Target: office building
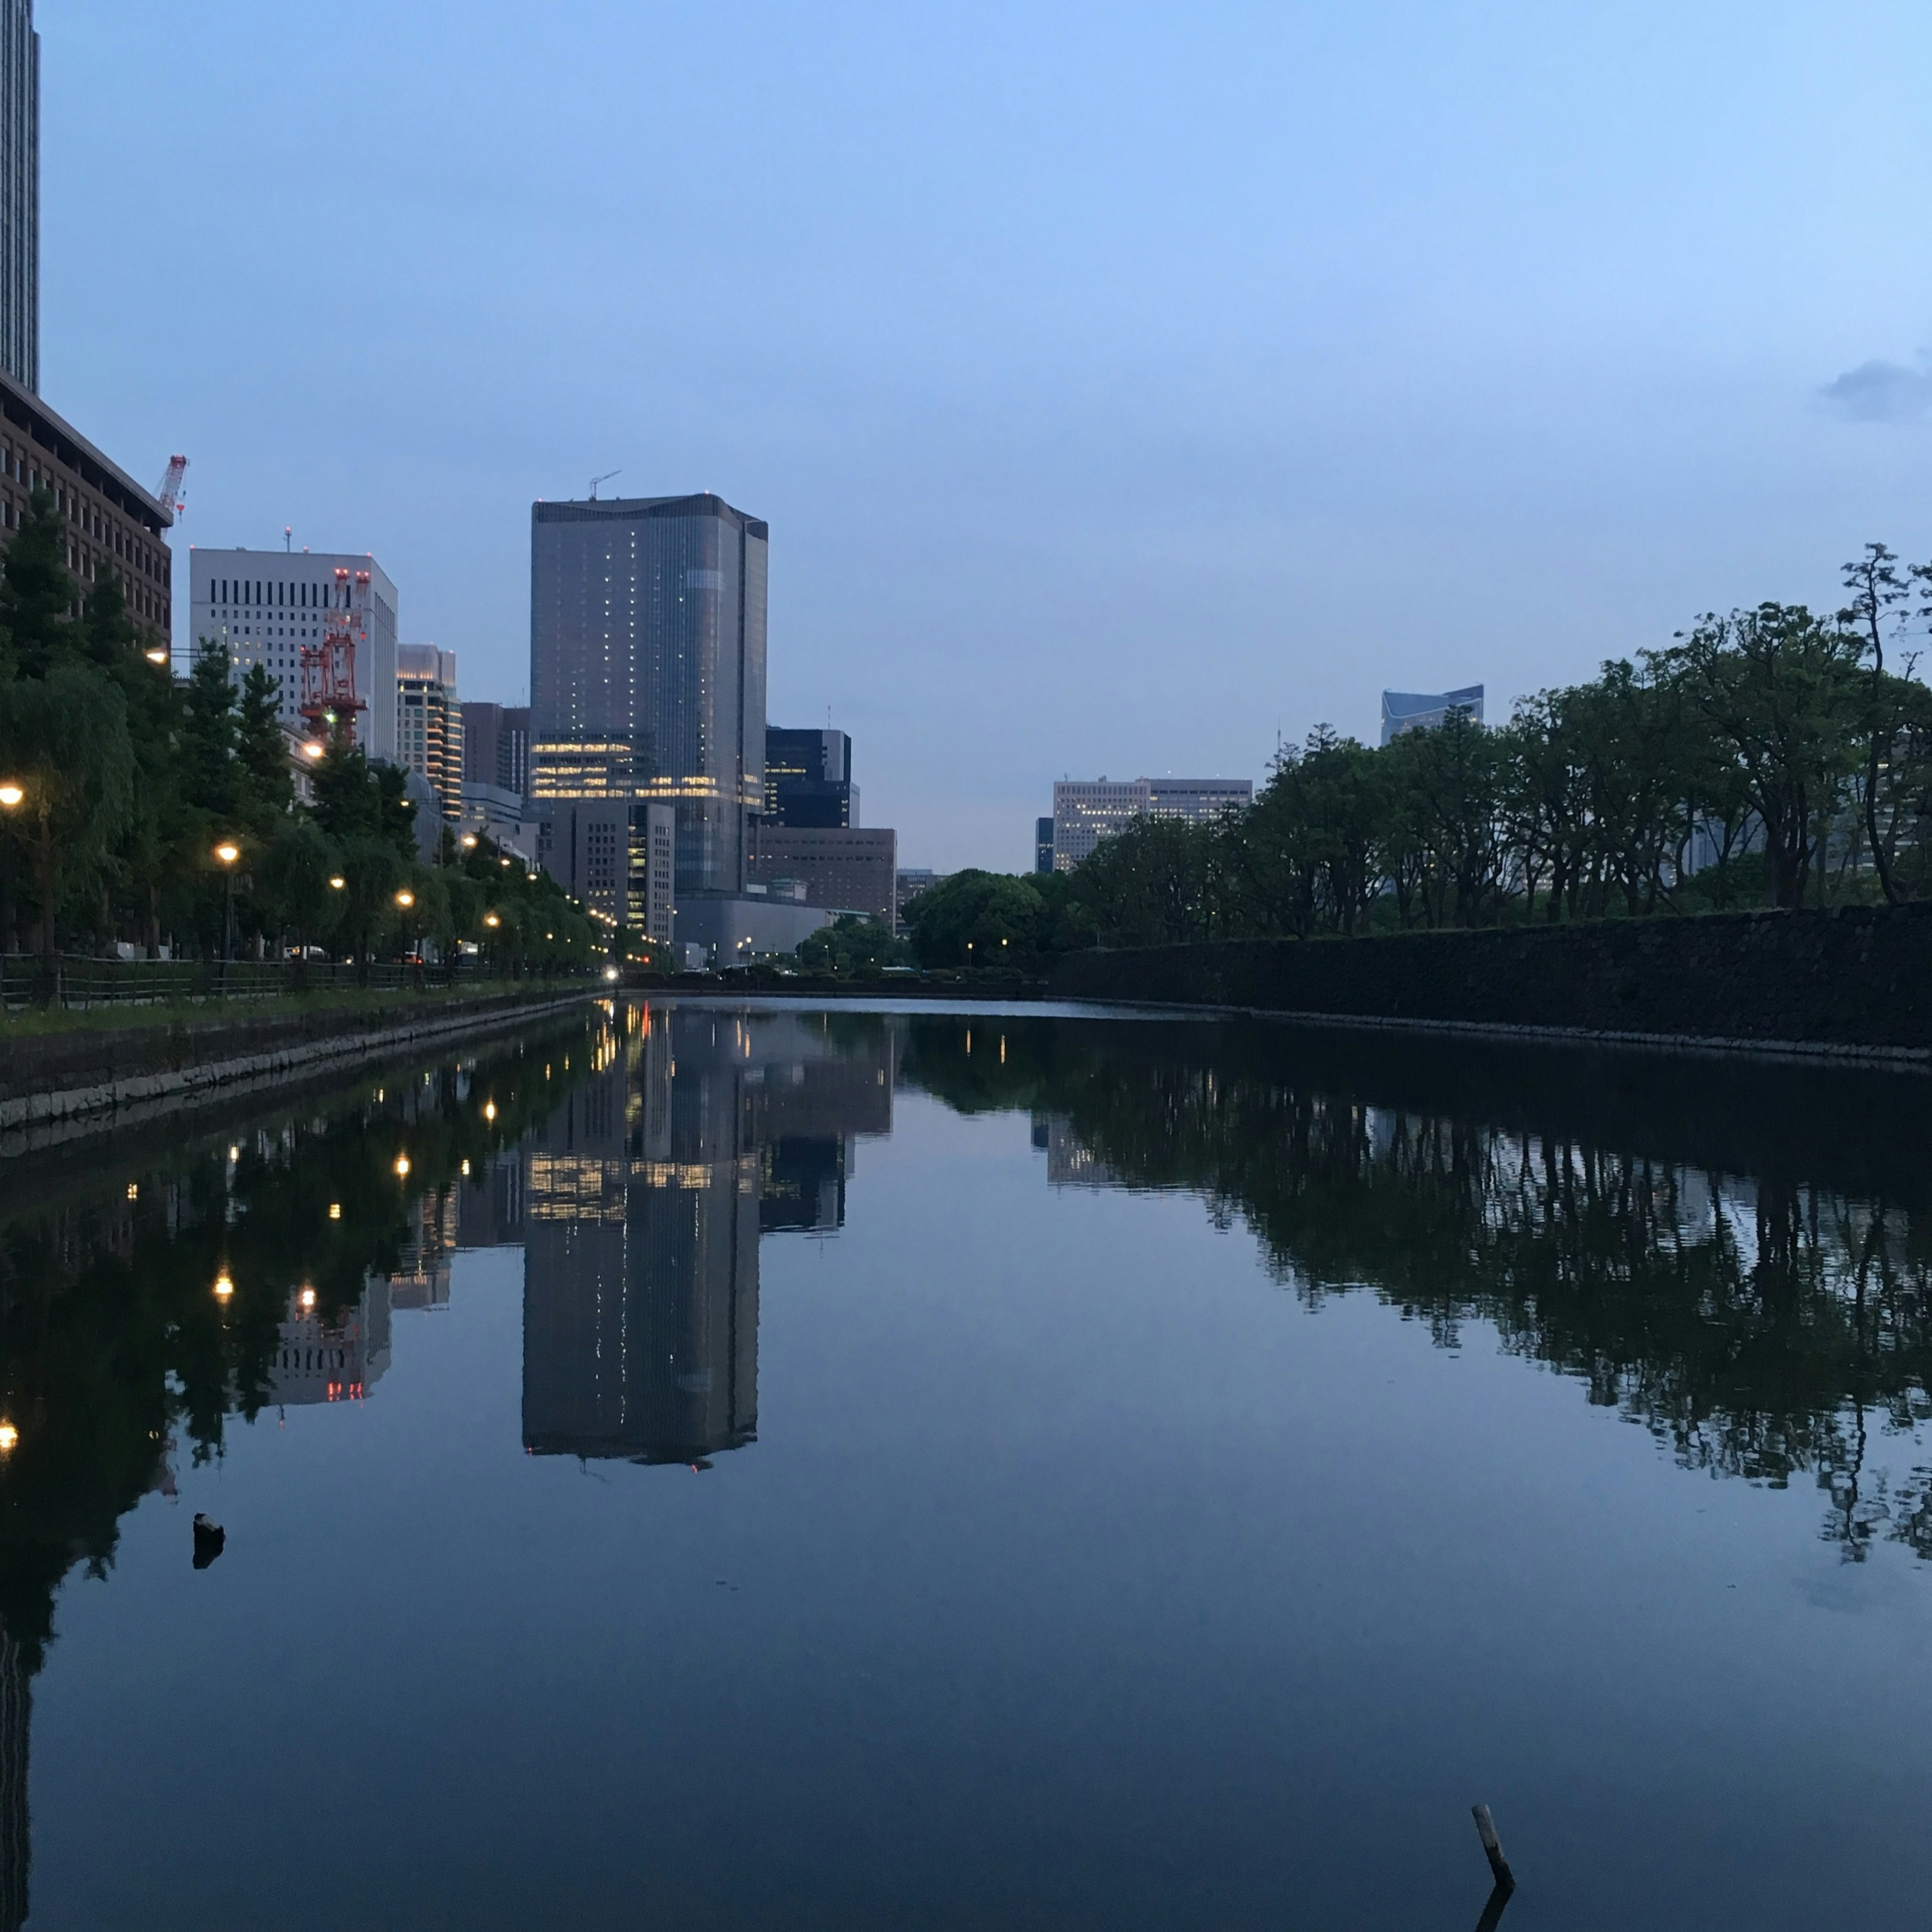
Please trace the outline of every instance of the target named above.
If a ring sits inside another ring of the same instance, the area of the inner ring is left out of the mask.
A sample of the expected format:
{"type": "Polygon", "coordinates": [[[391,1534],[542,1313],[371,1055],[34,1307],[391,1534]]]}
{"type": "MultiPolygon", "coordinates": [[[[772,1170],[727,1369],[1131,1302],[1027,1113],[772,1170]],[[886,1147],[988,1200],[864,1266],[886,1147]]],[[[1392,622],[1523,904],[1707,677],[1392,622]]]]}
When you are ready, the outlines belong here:
{"type": "Polygon", "coordinates": [[[463,732],[462,777],[465,785],[484,785],[520,801],[526,792],[530,715],[529,706],[512,707],[489,702],[466,701],[461,705],[463,732]]]}
{"type": "Polygon", "coordinates": [[[1051,816],[1036,818],[1034,870],[1036,874],[1051,873],[1054,868],[1054,820],[1051,816]]]}
{"type": "MultiPolygon", "coordinates": [[[[530,792],[538,817],[554,824],[566,804],[668,805],[675,814],[675,893],[680,909],[694,895],[741,896],[746,886],[746,824],[764,805],[767,526],[709,494],[689,496],[536,503],[532,508],[530,792]]],[[[544,862],[556,871],[548,838],[544,862]]]]}
{"type": "Polygon", "coordinates": [[[1054,784],[1052,826],[1053,870],[1067,872],[1089,856],[1102,839],[1120,832],[1141,817],[1174,818],[1194,824],[1211,824],[1228,812],[1244,810],[1252,802],[1252,782],[1246,779],[1166,778],[1111,782],[1104,777],[1093,782],[1059,782],[1054,784]]]}
{"type": "Polygon", "coordinates": [[[852,781],[850,740],[844,732],[768,727],[765,736],[764,814],[766,822],[794,829],[832,829],[856,826],[860,824],[859,793],[852,781]]]}
{"type": "Polygon", "coordinates": [[[139,629],[157,633],[157,646],[166,644],[172,628],[171,556],[162,536],[172,523],[172,509],[100,452],[25,387],[0,374],[0,550],[10,541],[34,490],[45,487],[67,529],[64,562],[82,592],[111,568],[122,580],[130,618],[139,629]]]}
{"type": "Polygon", "coordinates": [[[1479,724],[1484,722],[1484,686],[1478,684],[1443,693],[1430,694],[1384,691],[1382,700],[1381,745],[1386,746],[1406,730],[1438,728],[1451,715],[1462,716],[1479,724]]]}
{"type": "Polygon", "coordinates": [[[400,645],[397,654],[396,762],[424,777],[435,798],[438,813],[444,823],[454,828],[462,818],[462,713],[458,695],[456,655],[431,645],[400,645]]]}
{"type": "Polygon", "coordinates": [[[32,0],[0,0],[0,370],[32,394],[38,390],[39,40],[34,26],[32,0]]]}
{"type": "Polygon", "coordinates": [[[647,938],[669,945],[674,937],[676,813],[668,803],[641,802],[621,798],[554,799],[537,826],[542,865],[570,896],[581,901],[609,929],[629,925],[647,938]]]}
{"type": "Polygon", "coordinates": [[[797,829],[764,820],[754,824],[751,832],[750,868],[754,880],[771,890],[785,880],[802,884],[804,904],[838,912],[856,912],[892,925],[897,914],[896,833],[888,828],[797,829]]]}
{"type": "Polygon", "coordinates": [[[398,764],[398,593],[392,580],[366,554],[199,548],[190,550],[190,656],[207,644],[226,649],[237,682],[255,663],[264,664],[278,682],[280,714],[292,726],[299,721],[301,646],[319,640],[330,610],[356,608],[356,578],[366,572],[370,579],[360,612],[352,621],[356,650],[356,691],[361,704],[356,728],[356,742],[372,757],[398,764]],[[338,569],[350,573],[346,588],[337,580],[338,569]]]}
{"type": "Polygon", "coordinates": [[[920,895],[949,876],[928,868],[898,868],[896,876],[896,900],[900,918],[903,918],[909,904],[920,895]]]}

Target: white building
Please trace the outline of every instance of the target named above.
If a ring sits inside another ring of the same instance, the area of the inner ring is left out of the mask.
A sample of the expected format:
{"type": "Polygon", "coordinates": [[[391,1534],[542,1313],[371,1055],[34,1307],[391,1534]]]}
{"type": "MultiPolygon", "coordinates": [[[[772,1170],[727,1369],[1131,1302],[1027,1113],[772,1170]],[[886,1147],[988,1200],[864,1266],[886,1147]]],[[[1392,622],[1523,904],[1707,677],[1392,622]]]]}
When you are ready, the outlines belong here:
{"type": "Polygon", "coordinates": [[[367,606],[356,640],[356,689],[366,706],[357,724],[357,741],[370,756],[398,763],[398,593],[392,581],[368,554],[195,548],[190,549],[190,662],[206,641],[226,646],[237,682],[256,662],[263,664],[280,685],[280,717],[290,726],[299,723],[299,650],[303,642],[320,642],[325,614],[338,598],[336,571],[368,572],[370,580],[367,606]]]}
{"type": "Polygon", "coordinates": [[[1144,778],[1112,782],[1104,777],[1093,782],[1060,781],[1054,784],[1052,842],[1054,870],[1070,871],[1090,855],[1102,839],[1121,831],[1140,816],[1174,818],[1196,824],[1211,823],[1230,810],[1244,811],[1252,803],[1252,782],[1247,779],[1144,778]]]}

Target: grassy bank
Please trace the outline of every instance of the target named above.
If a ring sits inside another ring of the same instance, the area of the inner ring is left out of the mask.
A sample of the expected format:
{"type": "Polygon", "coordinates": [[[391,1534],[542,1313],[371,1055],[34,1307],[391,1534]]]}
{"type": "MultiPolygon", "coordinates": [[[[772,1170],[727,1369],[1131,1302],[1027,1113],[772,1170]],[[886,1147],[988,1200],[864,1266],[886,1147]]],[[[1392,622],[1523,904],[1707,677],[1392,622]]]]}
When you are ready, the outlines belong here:
{"type": "Polygon", "coordinates": [[[593,991],[593,982],[580,977],[564,980],[484,980],[417,989],[337,988],[268,997],[159,1001],[153,1004],[112,1003],[77,1010],[53,1006],[13,1011],[0,1019],[0,1049],[7,1042],[64,1034],[196,1026],[204,1029],[328,1013],[362,1012],[373,1016],[399,1012],[452,1007],[513,994],[532,999],[593,991]]]}

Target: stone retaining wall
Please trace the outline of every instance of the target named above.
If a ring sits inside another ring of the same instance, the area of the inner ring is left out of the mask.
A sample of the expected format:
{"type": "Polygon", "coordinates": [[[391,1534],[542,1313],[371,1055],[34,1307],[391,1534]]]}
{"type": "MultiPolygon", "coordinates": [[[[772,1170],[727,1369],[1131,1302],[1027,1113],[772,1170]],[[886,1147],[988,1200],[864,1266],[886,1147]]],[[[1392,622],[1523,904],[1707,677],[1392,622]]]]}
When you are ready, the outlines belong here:
{"type": "Polygon", "coordinates": [[[1637,1044],[1904,1060],[1932,1058],[1932,904],[1894,908],[1727,914],[1470,932],[1426,932],[1360,938],[1214,943],[1070,955],[1056,964],[1052,992],[1065,998],[1201,1005],[1269,1012],[1330,1023],[1371,1024],[1419,1030],[1621,1040],[1637,1044]]]}
{"type": "Polygon", "coordinates": [[[64,1124],[110,1124],[123,1115],[179,1106],[212,1090],[272,1086],[282,1079],[457,1036],[509,1026],[578,1005],[592,994],[589,988],[563,995],[508,994],[444,1004],[414,1004],[264,1018],[198,1020],[170,1026],[70,1032],[0,1040],[0,1153],[14,1152],[45,1138],[33,1131],[64,1124]]]}

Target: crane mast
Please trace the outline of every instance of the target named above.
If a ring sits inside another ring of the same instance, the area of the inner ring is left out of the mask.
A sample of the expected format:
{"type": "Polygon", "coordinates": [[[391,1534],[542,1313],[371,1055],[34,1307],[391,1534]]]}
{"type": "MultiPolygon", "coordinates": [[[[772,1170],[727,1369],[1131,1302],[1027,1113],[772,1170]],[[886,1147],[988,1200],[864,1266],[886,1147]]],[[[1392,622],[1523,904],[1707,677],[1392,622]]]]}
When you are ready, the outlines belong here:
{"type": "Polygon", "coordinates": [[[358,634],[365,629],[371,573],[338,567],[334,572],[334,584],[319,641],[304,641],[298,653],[300,686],[299,711],[312,735],[326,740],[338,724],[347,742],[355,744],[357,736],[356,713],[367,706],[356,692],[356,655],[358,634]]]}

